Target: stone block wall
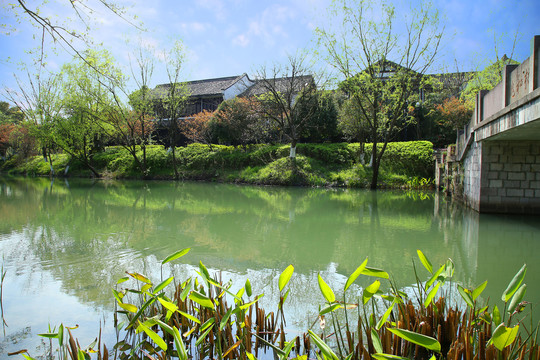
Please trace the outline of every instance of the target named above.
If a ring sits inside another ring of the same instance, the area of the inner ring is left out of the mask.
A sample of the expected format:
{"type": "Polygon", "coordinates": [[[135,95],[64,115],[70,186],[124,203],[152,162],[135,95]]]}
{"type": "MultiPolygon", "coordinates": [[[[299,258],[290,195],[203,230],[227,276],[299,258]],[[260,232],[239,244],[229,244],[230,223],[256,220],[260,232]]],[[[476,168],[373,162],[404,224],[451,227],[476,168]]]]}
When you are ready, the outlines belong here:
{"type": "MultiPolygon", "coordinates": [[[[458,184],[460,181],[463,185],[462,193],[463,200],[466,205],[480,212],[480,204],[482,165],[482,149],[483,143],[474,142],[463,160],[463,164],[457,176],[461,176],[463,177],[462,181],[458,180],[458,184]]],[[[454,193],[459,192],[459,189],[454,189],[454,193]]]]}
{"type": "Polygon", "coordinates": [[[479,207],[475,209],[481,212],[531,214],[540,214],[540,141],[483,141],[481,148],[481,166],[479,207]]]}

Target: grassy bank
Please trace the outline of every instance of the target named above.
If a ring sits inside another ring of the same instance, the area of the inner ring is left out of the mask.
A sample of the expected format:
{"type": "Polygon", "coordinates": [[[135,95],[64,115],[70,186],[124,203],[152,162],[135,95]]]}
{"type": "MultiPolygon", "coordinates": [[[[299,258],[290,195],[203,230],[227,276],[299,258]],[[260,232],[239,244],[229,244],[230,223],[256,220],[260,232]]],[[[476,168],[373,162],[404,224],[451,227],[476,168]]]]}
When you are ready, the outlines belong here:
{"type": "MultiPolygon", "coordinates": [[[[369,185],[372,173],[371,167],[362,164],[358,143],[334,143],[330,144],[298,144],[297,149],[297,157],[294,161],[288,158],[289,145],[251,145],[245,148],[231,146],[194,144],[176,149],[176,160],[181,179],[273,185],[330,186],[365,187],[369,185]]],[[[433,148],[431,143],[426,141],[389,143],[382,161],[379,182],[380,187],[402,187],[414,183],[415,179],[431,177],[433,172],[432,157],[433,148]]],[[[93,165],[103,177],[118,178],[141,178],[141,174],[133,157],[122,147],[109,147],[103,152],[93,155],[93,165]]],[[[171,152],[162,146],[156,145],[147,148],[148,177],[154,179],[175,179],[171,152]]],[[[40,155],[23,160],[15,158],[0,163],[3,173],[34,176],[47,176],[51,174],[50,166],[40,155]]],[[[72,159],[66,154],[56,154],[52,156],[54,173],[58,176],[91,177],[91,172],[81,163],[72,159]]],[[[365,162],[369,163],[372,145],[366,144],[363,158],[365,162]]],[[[138,156],[142,158],[142,151],[138,156]]]]}

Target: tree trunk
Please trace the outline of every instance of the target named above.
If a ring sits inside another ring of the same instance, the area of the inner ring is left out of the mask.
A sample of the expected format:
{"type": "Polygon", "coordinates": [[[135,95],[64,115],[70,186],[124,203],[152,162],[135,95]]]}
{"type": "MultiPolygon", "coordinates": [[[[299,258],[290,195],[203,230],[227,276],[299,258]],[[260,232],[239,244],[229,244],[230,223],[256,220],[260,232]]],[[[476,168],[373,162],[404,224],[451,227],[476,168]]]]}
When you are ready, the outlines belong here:
{"type": "Polygon", "coordinates": [[[292,159],[295,159],[296,157],[296,146],[297,142],[296,140],[292,140],[290,147],[290,153],[289,157],[292,159]]]}
{"type": "Polygon", "coordinates": [[[174,143],[171,147],[172,155],[172,160],[175,177],[175,180],[179,180],[179,173],[177,167],[176,161],[175,148],[174,143]]]}
{"type": "Polygon", "coordinates": [[[377,132],[375,128],[372,132],[372,169],[373,170],[371,183],[370,188],[370,189],[375,190],[377,189],[377,185],[379,169],[379,162],[376,160],[378,159],[377,154],[377,132]]]}

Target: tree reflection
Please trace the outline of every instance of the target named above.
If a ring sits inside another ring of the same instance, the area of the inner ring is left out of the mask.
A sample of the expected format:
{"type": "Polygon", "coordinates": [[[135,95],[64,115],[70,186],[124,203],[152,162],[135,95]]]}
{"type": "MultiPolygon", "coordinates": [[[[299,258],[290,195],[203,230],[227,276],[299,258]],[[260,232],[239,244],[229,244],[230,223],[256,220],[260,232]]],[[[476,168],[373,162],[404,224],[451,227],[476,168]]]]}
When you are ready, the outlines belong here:
{"type": "MultiPolygon", "coordinates": [[[[189,255],[183,258],[186,268],[170,268],[191,275],[188,270],[202,261],[209,269],[219,269],[240,280],[249,277],[254,287],[266,294],[263,304],[277,305],[277,276],[288,264],[294,264],[296,271],[291,286],[293,292],[288,303],[296,322],[306,318],[304,311],[314,312],[321,300],[315,275],[322,271],[330,286],[338,288],[367,256],[371,266],[384,268],[401,287],[415,283],[413,267],[417,249],[422,249],[437,267],[451,257],[456,265],[458,279],[468,286],[476,285],[490,276],[484,269],[493,267],[494,261],[479,255],[490,252],[485,237],[496,238],[496,231],[490,230],[489,220],[433,194],[396,191],[367,191],[332,189],[258,187],[201,183],[155,182],[95,182],[84,180],[55,181],[52,185],[48,179],[4,180],[0,182],[0,243],[7,262],[17,274],[28,277],[27,287],[36,287],[38,273],[47,272],[62,283],[63,291],[76,296],[81,302],[112,308],[110,289],[127,269],[159,277],[160,262],[168,255],[182,248],[193,248],[189,255]],[[18,240],[4,243],[1,239],[16,235],[18,240]]],[[[522,231],[523,245],[539,247],[540,242],[538,228],[522,231]]],[[[373,279],[361,278],[356,283],[361,287],[368,285],[373,279]]],[[[507,256],[512,256],[517,250],[508,248],[507,256]]]]}

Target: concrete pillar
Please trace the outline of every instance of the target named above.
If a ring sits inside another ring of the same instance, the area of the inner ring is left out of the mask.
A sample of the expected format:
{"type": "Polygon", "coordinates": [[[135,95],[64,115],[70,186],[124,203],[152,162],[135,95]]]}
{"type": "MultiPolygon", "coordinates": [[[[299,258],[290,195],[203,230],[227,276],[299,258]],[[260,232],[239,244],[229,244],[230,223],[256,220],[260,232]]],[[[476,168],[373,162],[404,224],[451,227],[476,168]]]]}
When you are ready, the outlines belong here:
{"type": "Polygon", "coordinates": [[[479,124],[480,122],[484,120],[483,117],[484,106],[483,101],[484,96],[490,91],[486,90],[480,90],[477,95],[476,97],[475,112],[476,112],[475,117],[476,117],[475,121],[475,125],[479,124]]]}
{"type": "Polygon", "coordinates": [[[502,78],[504,93],[501,100],[502,100],[502,108],[503,108],[509,105],[511,100],[511,72],[519,66],[516,64],[508,64],[506,65],[505,65],[501,75],[502,75],[502,78]]]}
{"type": "Polygon", "coordinates": [[[540,35],[535,35],[531,41],[531,57],[529,65],[532,81],[529,82],[529,92],[531,92],[539,87],[540,87],[540,35]]]}

